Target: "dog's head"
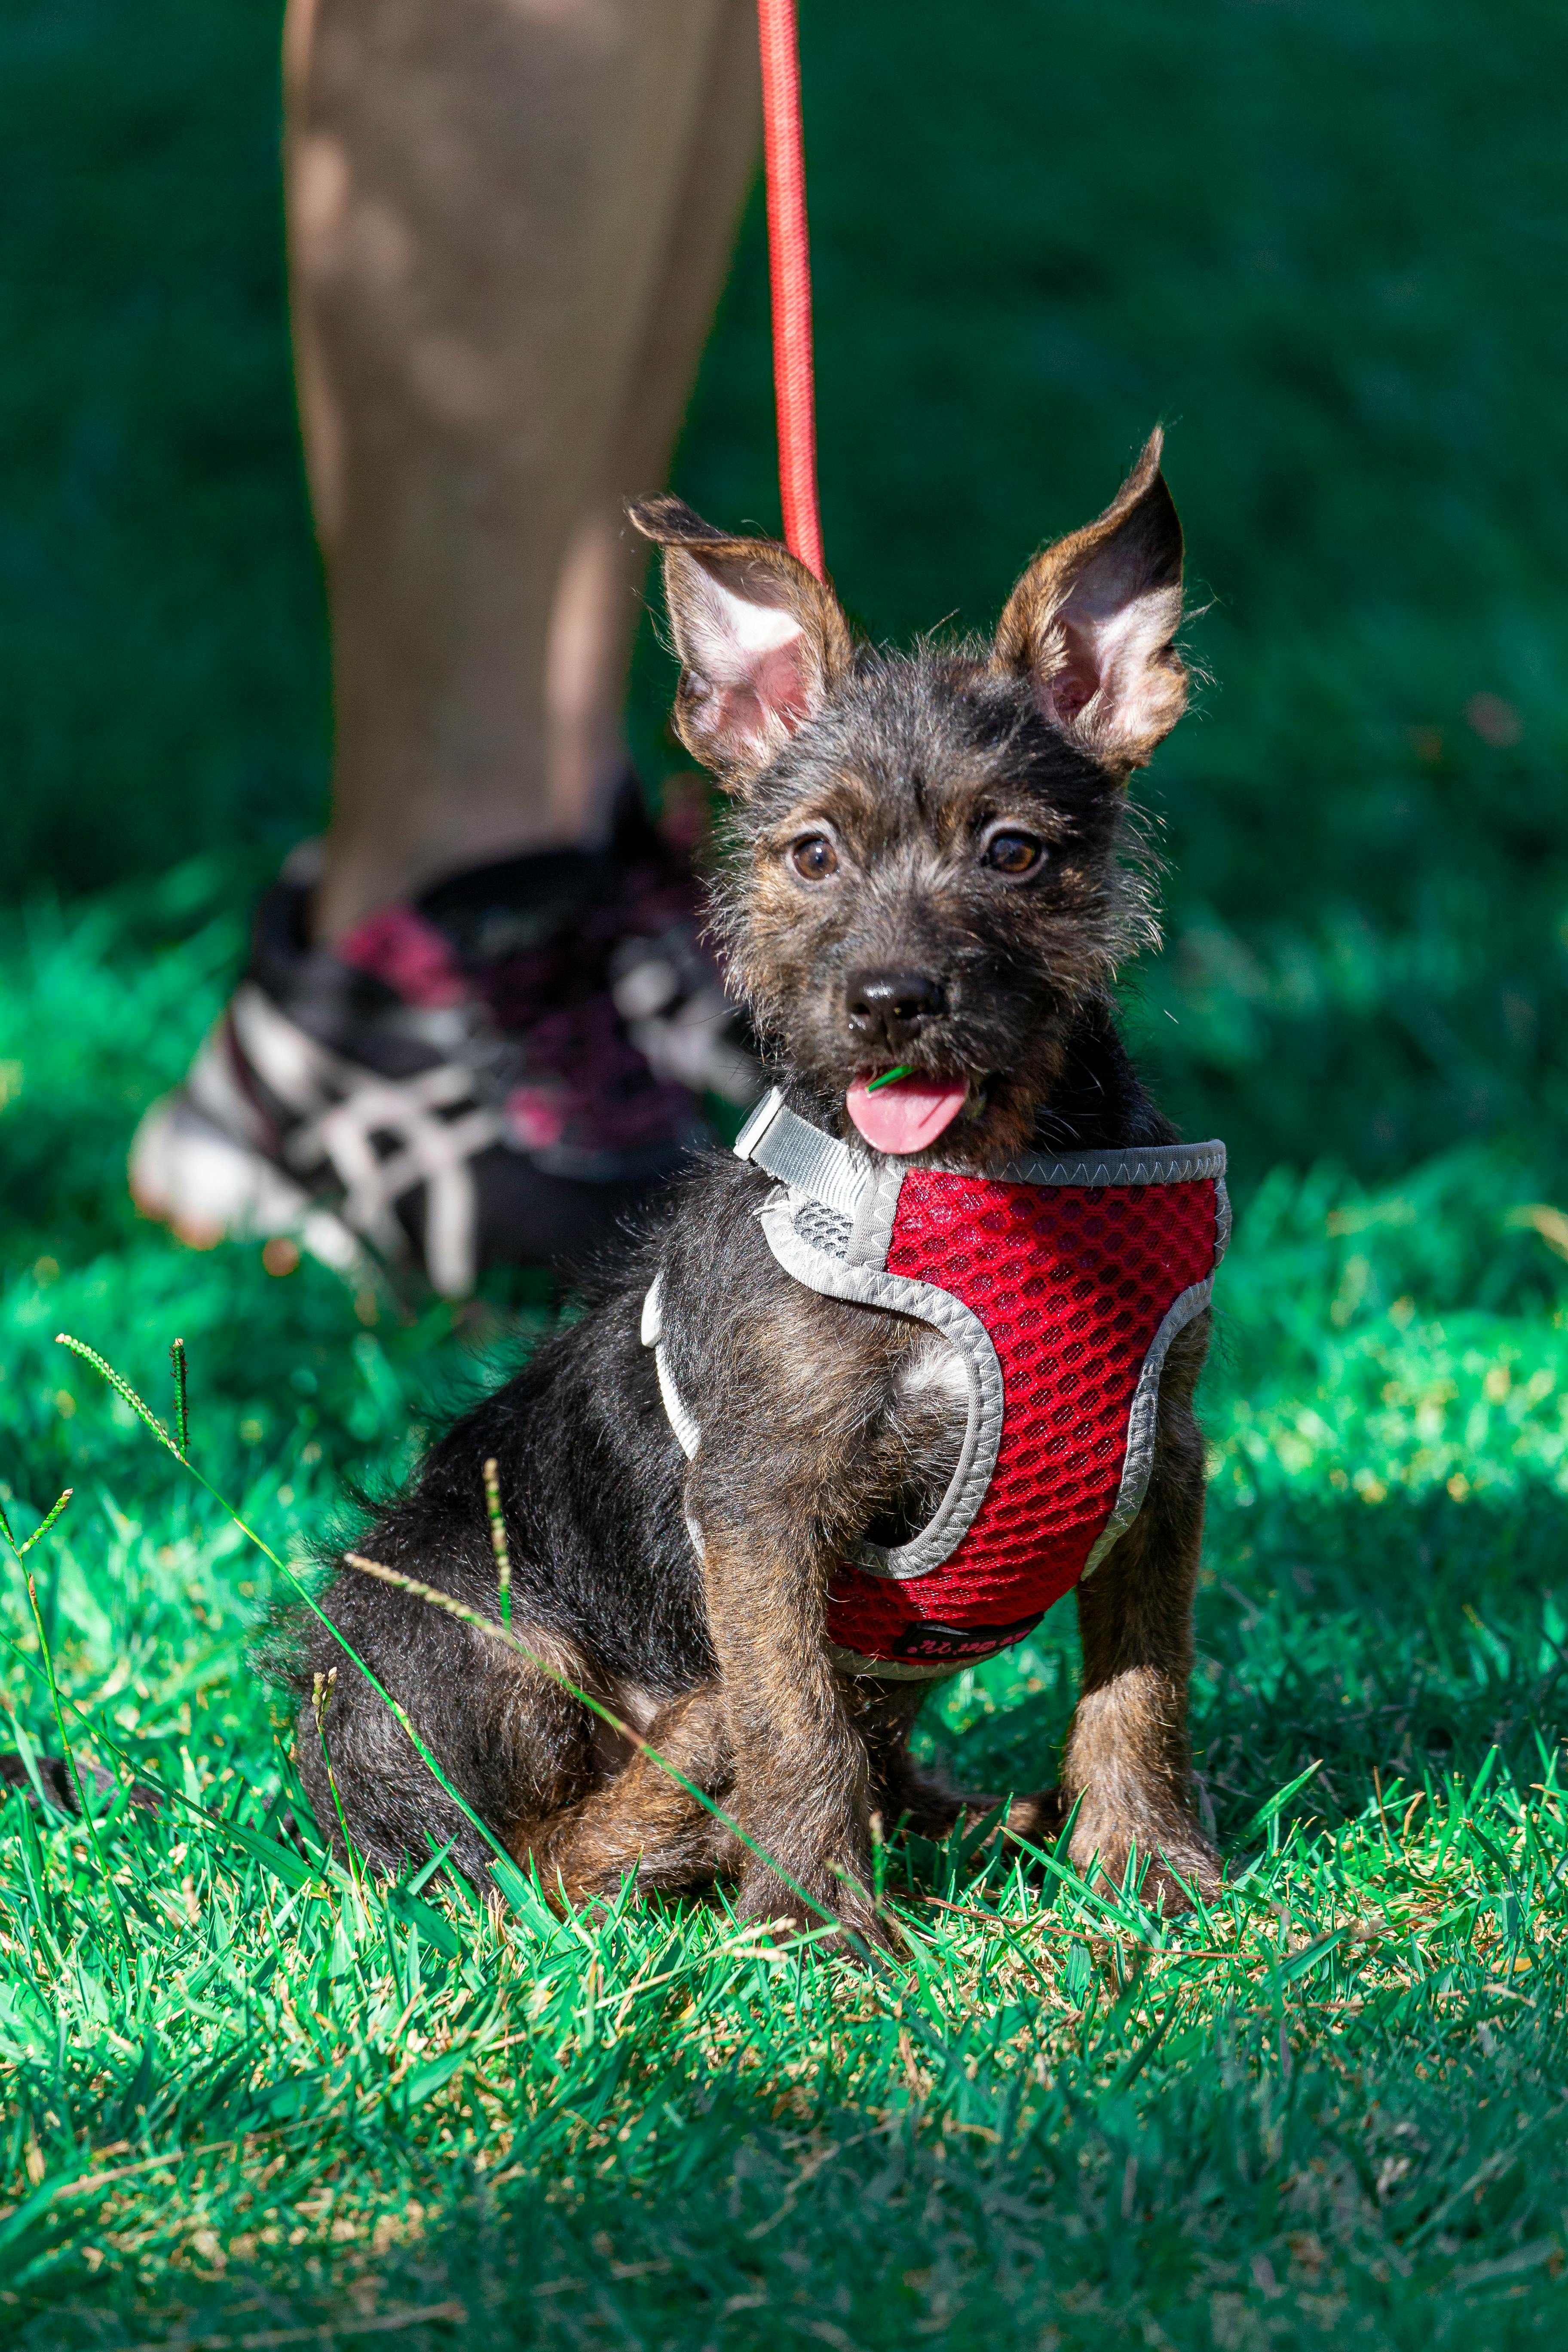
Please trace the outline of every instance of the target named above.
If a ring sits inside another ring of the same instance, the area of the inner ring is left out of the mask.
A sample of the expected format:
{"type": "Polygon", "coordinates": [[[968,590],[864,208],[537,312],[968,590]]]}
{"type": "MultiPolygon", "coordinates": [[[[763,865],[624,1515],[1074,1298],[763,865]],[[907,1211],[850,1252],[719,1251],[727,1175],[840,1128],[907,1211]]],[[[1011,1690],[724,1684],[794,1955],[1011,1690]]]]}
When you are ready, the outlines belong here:
{"type": "Polygon", "coordinates": [[[833,593],[776,542],[721,535],[673,498],[633,506],[632,520],[662,548],[667,602],[681,672],[675,718],[681,740],[734,796],[737,851],[720,889],[720,919],[734,972],[769,1043],[822,1116],[890,1150],[939,1147],[942,1160],[984,1168],[1026,1147],[1059,1073],[1067,1038],[1081,1008],[1106,996],[1118,960],[1152,935],[1144,898],[1120,857],[1129,772],[1147,761],[1184,709],[1186,676],[1172,643],[1181,616],[1182,536],[1154,434],[1116,499],[1095,522],[1047,548],[1016,585],[992,642],[899,655],[857,645],[833,593]]]}

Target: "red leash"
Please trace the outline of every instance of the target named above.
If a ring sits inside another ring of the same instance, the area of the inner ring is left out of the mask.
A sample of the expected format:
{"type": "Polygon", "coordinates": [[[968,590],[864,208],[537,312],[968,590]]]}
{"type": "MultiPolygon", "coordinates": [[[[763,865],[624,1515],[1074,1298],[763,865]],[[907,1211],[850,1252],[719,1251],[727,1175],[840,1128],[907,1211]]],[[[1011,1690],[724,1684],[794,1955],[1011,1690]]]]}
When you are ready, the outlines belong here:
{"type": "Polygon", "coordinates": [[[774,376],[782,509],[785,543],[818,579],[825,575],[816,478],[810,272],[805,199],[795,0],[757,0],[763,89],[774,376]]]}

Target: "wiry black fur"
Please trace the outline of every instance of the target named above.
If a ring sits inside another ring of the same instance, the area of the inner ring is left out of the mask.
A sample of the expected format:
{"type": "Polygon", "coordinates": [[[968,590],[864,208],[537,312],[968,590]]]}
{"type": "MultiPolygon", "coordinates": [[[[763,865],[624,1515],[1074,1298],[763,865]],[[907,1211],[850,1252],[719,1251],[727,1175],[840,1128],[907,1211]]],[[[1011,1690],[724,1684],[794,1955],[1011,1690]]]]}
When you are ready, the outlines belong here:
{"type": "MultiPolygon", "coordinates": [[[[379,1514],[354,1548],[383,1564],[437,1586],[492,1620],[498,1612],[498,1575],[485,1509],[483,1464],[496,1458],[512,1570],[512,1622],[555,1635],[582,1661],[595,1696],[613,1696],[626,1684],[661,1703],[704,1685],[716,1669],[699,1570],[682,1517],[683,1455],[671,1432],[639,1326],[646,1287],[659,1268],[675,1385],[704,1427],[732,1420],[749,1382],[748,1336],[801,1301],[798,1288],[770,1255],[754,1218],[773,1181],[726,1154],[706,1155],[587,1314],[549,1341],[503,1390],[465,1413],[433,1449],[407,1494],[379,1514]]],[[[568,1803],[589,1785],[604,1757],[602,1738],[575,1708],[546,1706],[510,1738],[516,1699],[512,1664],[490,1640],[418,1600],[345,1570],[325,1597],[331,1622],[395,1697],[471,1806],[507,1844],[547,1797],[568,1803]],[[534,1766],[542,1738],[558,1769],[553,1785],[534,1766]]],[[[356,1848],[378,1872],[423,1862],[451,1840],[455,1862],[478,1884],[487,1880],[490,1851],[433,1780],[409,1742],[323,1627],[304,1620],[293,1680],[303,1696],[297,1750],[300,1774],[324,1834],[342,1847],[310,1695],[312,1675],[340,1669],[325,1723],[334,1780],[356,1848]]],[[[1049,1149],[1109,1148],[1171,1139],[1172,1129],[1145,1095],[1104,1003],[1084,1008],[1068,1039],[1063,1087],[1040,1130],[1049,1149]]],[[[913,1494],[886,1499],[910,1526],[926,1517],[947,1477],[940,1460],[913,1494]]],[[[864,1399],[868,1423],[884,1398],[864,1399]]]]}
{"type": "MultiPolygon", "coordinates": [[[[623,1676],[663,1698],[685,1690],[713,1670],[695,1559],[679,1512],[680,1456],[637,1335],[642,1293],[654,1272],[646,1241],[593,1312],[558,1334],[500,1391],[463,1414],[433,1449],[409,1492],[378,1515],[355,1548],[386,1566],[435,1584],[492,1621],[499,1615],[499,1576],[485,1506],[484,1464],[495,1458],[511,1564],[511,1618],[519,1627],[556,1636],[602,1694],[623,1676]]],[[[590,1768],[595,1734],[575,1708],[542,1708],[547,1720],[507,1738],[515,1696],[512,1661],[488,1638],[413,1597],[347,1570],[335,1580],[326,1601],[332,1622],[384,1686],[398,1696],[457,1788],[504,1842],[552,1790],[528,1759],[541,1729],[554,1754],[563,1800],[579,1790],[590,1768]]],[[[317,1620],[298,1621],[291,1678],[308,1701],[315,1675],[342,1670],[326,1715],[326,1753],[310,1703],[300,1712],[297,1759],[321,1828],[342,1847],[326,1757],[356,1845],[375,1870],[390,1870],[455,1840],[455,1859],[471,1879],[485,1879],[491,1853],[431,1777],[407,1739],[317,1620]]]]}
{"type": "MultiPolygon", "coordinates": [[[[1111,991],[1118,960],[1153,936],[1146,883],[1127,850],[1125,777],[1180,711],[1181,674],[1164,624],[1181,539],[1152,445],[1112,509],[1032,566],[1004,614],[996,643],[897,656],[855,648],[830,593],[766,542],[726,541],[670,500],[636,517],[667,549],[667,591],[684,663],[677,723],[738,794],[732,848],[718,889],[718,924],[793,1107],[848,1139],[845,1089],[868,1066],[852,976],[892,962],[932,977],[931,1009],[891,1059],[967,1081],[969,1111],[926,1158],[984,1172],[1026,1147],[1108,1149],[1171,1139],[1118,1037],[1111,991]],[[793,670],[728,690],[708,599],[721,580],[802,616],[793,670]],[[1136,673],[1095,698],[1083,635],[1126,574],[1125,607],[1152,613],[1136,673]],[[984,845],[1004,823],[1036,836],[1047,854],[1022,881],[995,868],[984,845]],[[836,845],[826,879],[802,870],[796,850],[820,835],[836,845]],[[1095,592],[1081,625],[1070,599],[1086,579],[1095,592]]],[[[774,1261],[756,1219],[773,1181],[723,1153],[701,1160],[586,1315],[438,1443],[406,1494],[378,1515],[360,1550],[494,1617],[499,1587],[485,1510],[483,1464],[495,1457],[512,1566],[512,1623],[541,1656],[676,1755],[821,1900],[876,1933],[863,1885],[871,1810],[943,1828],[960,1803],[919,1779],[905,1743],[924,1685],[835,1678],[820,1637],[823,1597],[835,1559],[871,1527],[919,1525],[951,1475],[961,1427],[920,1375],[928,1327],[805,1290],[774,1261]],[[703,1438],[689,1465],[670,1430],[639,1318],[657,1271],[669,1369],[703,1438]]],[[[647,1885],[692,1886],[739,1870],[749,1916],[798,1907],[792,1894],[618,1747],[557,1681],[418,1599],[343,1569],[323,1605],[500,1841],[572,1895],[613,1886],[629,1867],[647,1885]]],[[[1082,1812],[1096,1851],[1119,1857],[1133,1841],[1204,1876],[1214,1859],[1184,1814],[1186,1629],[1201,1513],[1201,1454],[1188,1404],[1203,1336],[1195,1326],[1171,1355],[1148,1506],[1097,1580],[1096,1646],[1079,1749],[1100,1780],[1082,1812]]],[[[337,1806],[372,1866],[392,1870],[451,1841],[458,1866],[482,1881],[489,1855],[325,1628],[306,1621],[299,1657],[300,1769],[321,1826],[337,1840],[337,1806]],[[323,1717],[333,1789],[309,1693],[336,1667],[323,1717]]]]}

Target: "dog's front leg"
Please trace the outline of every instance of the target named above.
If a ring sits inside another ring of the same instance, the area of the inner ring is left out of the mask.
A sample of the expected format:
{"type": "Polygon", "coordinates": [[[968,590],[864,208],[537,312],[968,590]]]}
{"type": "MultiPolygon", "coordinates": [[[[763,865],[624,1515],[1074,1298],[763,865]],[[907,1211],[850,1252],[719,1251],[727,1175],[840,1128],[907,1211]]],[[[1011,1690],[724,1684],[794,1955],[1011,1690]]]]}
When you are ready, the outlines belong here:
{"type": "Polygon", "coordinates": [[[1142,1511],[1078,1596],[1083,1657],[1083,1685],[1063,1757],[1062,1798],[1080,1804],[1071,1843],[1072,1860],[1082,1870],[1097,1856],[1101,1871],[1119,1882],[1132,1847],[1150,1864],[1142,1884],[1145,1899],[1162,1901],[1169,1911],[1188,1907],[1171,1869],[1208,1895],[1219,1884],[1219,1860],[1191,1815],[1187,1701],[1193,1658],[1192,1613],[1204,1520],[1203,1442],[1192,1408],[1192,1394],[1207,1345],[1207,1317],[1182,1331],[1172,1346],[1162,1381],[1153,1465],[1142,1511]]]}
{"type": "Polygon", "coordinates": [[[866,1941],[885,1945],[889,1939],[875,1914],[869,1885],[868,1769],[866,1745],[851,1721],[823,1640],[824,1599],[832,1562],[784,1496],[773,1493],[740,1517],[700,1508],[709,1622],[720,1662],[732,1755],[733,1816],[755,1849],[741,1857],[741,1916],[753,1919],[787,1920],[800,1929],[819,1928],[826,1912],[866,1941]]]}

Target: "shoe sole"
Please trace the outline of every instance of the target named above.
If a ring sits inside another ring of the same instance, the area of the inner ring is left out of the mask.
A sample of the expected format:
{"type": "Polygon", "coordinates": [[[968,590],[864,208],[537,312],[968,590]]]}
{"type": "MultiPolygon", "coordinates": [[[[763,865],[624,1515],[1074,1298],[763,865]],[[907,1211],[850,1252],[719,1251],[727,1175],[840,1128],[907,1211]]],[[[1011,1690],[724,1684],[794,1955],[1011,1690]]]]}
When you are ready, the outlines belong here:
{"type": "Polygon", "coordinates": [[[153,1104],[137,1129],[129,1157],[128,1177],[132,1199],[141,1213],[165,1225],[186,1245],[204,1251],[222,1242],[289,1238],[338,1274],[356,1278],[374,1270],[363,1244],[347,1225],[263,1154],[247,1147],[204,1115],[180,1091],[153,1104]]]}

